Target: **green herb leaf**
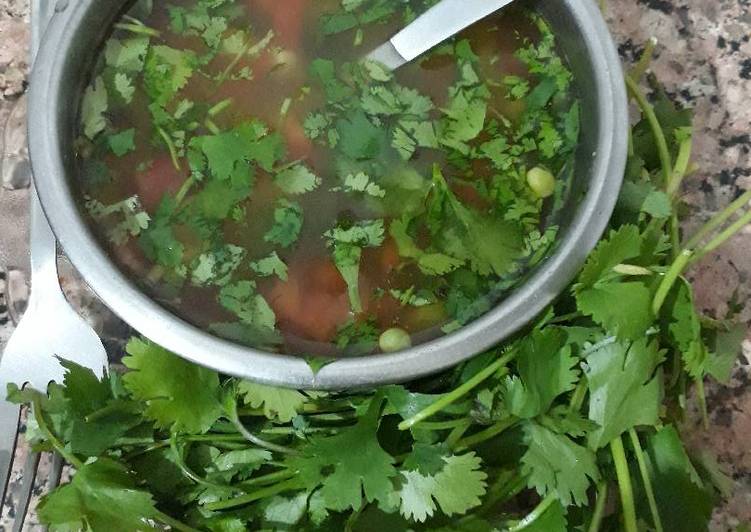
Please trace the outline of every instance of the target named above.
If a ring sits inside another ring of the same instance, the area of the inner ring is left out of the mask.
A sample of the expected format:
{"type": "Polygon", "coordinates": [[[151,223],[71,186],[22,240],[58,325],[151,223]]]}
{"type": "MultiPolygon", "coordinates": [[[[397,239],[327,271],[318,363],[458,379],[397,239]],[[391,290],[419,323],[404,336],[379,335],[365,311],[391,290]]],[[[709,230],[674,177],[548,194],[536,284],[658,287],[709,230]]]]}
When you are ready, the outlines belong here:
{"type": "Polygon", "coordinates": [[[251,263],[250,266],[254,272],[263,277],[267,277],[275,275],[283,281],[286,281],[288,277],[288,267],[279,257],[275,250],[272,254],[267,257],[251,263]]]}
{"type": "Polygon", "coordinates": [[[265,334],[265,336],[275,336],[276,316],[262,295],[257,293],[255,281],[239,281],[222,287],[219,294],[219,301],[222,306],[237,316],[242,323],[253,329],[265,334]]]}
{"type": "Polygon", "coordinates": [[[288,465],[299,471],[301,480],[311,488],[321,485],[320,491],[324,507],[335,511],[356,510],[360,508],[364,501],[388,504],[393,494],[392,479],[396,476],[397,472],[393,465],[395,461],[393,457],[381,448],[376,435],[380,421],[380,412],[382,399],[374,398],[365,414],[354,427],[343,429],[339,434],[326,438],[319,437],[311,439],[302,456],[288,458],[288,465]]]}
{"type": "Polygon", "coordinates": [[[81,120],[83,127],[84,133],[88,138],[93,140],[97,135],[105,129],[106,125],[106,119],[104,115],[108,108],[108,95],[103,78],[99,76],[93,82],[84,92],[81,110],[81,120]]]}
{"type": "Polygon", "coordinates": [[[433,516],[437,504],[445,515],[464,514],[470,509],[479,505],[484,494],[487,475],[481,471],[481,460],[473,452],[462,455],[453,455],[442,458],[444,465],[440,472],[434,475],[424,475],[417,471],[401,471],[404,481],[399,493],[401,514],[406,518],[422,523],[429,517],[433,516]]]}
{"type": "Polygon", "coordinates": [[[128,153],[133,151],[136,149],[134,140],[135,136],[135,128],[131,128],[112,135],[107,138],[108,144],[112,152],[119,157],[121,157],[128,153]]]}
{"type": "Polygon", "coordinates": [[[587,490],[591,482],[597,482],[600,477],[594,453],[588,449],[577,444],[567,436],[554,433],[550,430],[534,423],[528,423],[524,425],[525,440],[529,447],[522,459],[522,472],[528,476],[528,486],[535,489],[543,497],[554,492],[563,506],[568,506],[572,503],[581,506],[587,503],[587,490]]]}
{"type": "Polygon", "coordinates": [[[631,344],[615,341],[602,346],[587,356],[585,370],[590,391],[589,410],[589,418],[600,426],[589,434],[589,446],[593,449],[599,449],[632,427],[643,425],[655,425],[659,422],[660,382],[653,372],[664,358],[656,343],[643,338],[631,344]]]}
{"type": "Polygon", "coordinates": [[[304,395],[297,391],[254,383],[247,381],[241,381],[238,385],[238,392],[244,396],[245,402],[253,408],[258,408],[263,407],[264,415],[271,420],[277,420],[283,423],[290,422],[298,413],[307,399],[304,395]]]}
{"type": "Polygon", "coordinates": [[[153,420],[158,427],[179,432],[196,433],[203,433],[208,431],[221,414],[222,409],[219,399],[219,378],[215,372],[200,367],[184,360],[151,342],[134,338],[128,343],[126,350],[129,356],[123,358],[123,364],[132,370],[123,377],[124,386],[132,393],[133,397],[145,403],[144,415],[153,420]]]}
{"type": "Polygon", "coordinates": [[[157,512],[150,494],[137,488],[135,479],[122,464],[107,458],[100,458],[94,462],[86,464],[77,471],[70,483],[43,498],[38,507],[39,519],[53,530],[108,530],[114,532],[129,532],[146,529],[145,520],[155,517],[157,512]]]}
{"type": "Polygon", "coordinates": [[[264,237],[267,242],[278,244],[283,247],[289,247],[298,239],[303,223],[303,212],[301,207],[298,203],[283,199],[279,199],[274,214],[274,223],[264,237]]]}
{"type": "Polygon", "coordinates": [[[550,328],[542,331],[534,331],[520,343],[519,352],[516,361],[519,376],[508,377],[505,383],[504,401],[512,415],[523,418],[533,418],[549,410],[555,398],[563,393],[573,390],[579,378],[579,372],[575,369],[578,364],[578,359],[572,355],[571,348],[565,345],[565,334],[559,329],[550,328]]]}
{"type": "Polygon", "coordinates": [[[321,179],[313,173],[304,165],[299,164],[284,170],[276,175],[274,181],[285,193],[294,195],[301,194],[315,190],[321,183],[321,179]]]}

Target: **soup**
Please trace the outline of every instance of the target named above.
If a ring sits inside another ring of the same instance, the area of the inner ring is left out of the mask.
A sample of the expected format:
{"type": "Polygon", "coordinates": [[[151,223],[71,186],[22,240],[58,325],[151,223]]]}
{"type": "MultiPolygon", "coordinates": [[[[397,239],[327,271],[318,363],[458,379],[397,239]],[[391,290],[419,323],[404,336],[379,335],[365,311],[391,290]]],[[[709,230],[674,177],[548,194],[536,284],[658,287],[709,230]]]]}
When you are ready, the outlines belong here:
{"type": "Polygon", "coordinates": [[[307,355],[345,356],[400,350],[454,331],[490,310],[545,257],[556,238],[555,214],[567,191],[579,132],[579,107],[572,89],[572,78],[543,19],[516,6],[478,24],[420,59],[393,72],[361,58],[435,2],[374,0],[178,0],[167,2],[141,0],[122,17],[100,54],[82,101],[77,155],[82,206],[92,227],[119,266],[155,300],[185,320],[226,339],[273,352],[307,355]]]}

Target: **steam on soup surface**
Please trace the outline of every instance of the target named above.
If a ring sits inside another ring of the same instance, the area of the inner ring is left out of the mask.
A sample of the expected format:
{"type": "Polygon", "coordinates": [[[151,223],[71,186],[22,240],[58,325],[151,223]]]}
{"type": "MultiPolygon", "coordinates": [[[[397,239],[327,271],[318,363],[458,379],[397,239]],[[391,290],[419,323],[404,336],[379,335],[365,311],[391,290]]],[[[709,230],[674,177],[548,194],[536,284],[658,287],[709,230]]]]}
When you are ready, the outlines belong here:
{"type": "Polygon", "coordinates": [[[298,354],[346,355],[398,350],[455,330],[489,310],[546,254],[557,232],[548,221],[563,197],[579,132],[579,107],[572,93],[572,79],[543,20],[517,7],[477,25],[420,60],[393,73],[360,58],[433,3],[428,0],[282,0],[141,0],[121,19],[100,54],[82,103],[78,149],[82,202],[95,230],[117,263],[153,298],[186,320],[225,338],[267,350],[298,354]]]}

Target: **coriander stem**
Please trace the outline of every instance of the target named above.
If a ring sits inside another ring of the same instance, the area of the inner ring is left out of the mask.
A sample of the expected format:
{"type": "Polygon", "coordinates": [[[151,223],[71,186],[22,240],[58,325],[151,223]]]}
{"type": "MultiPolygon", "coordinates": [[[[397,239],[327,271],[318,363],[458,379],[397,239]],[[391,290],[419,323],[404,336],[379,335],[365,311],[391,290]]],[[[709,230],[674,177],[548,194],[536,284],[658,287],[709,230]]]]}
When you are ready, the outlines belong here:
{"type": "Polygon", "coordinates": [[[240,483],[239,485],[244,488],[245,487],[255,486],[267,484],[274,484],[281,480],[287,480],[296,476],[298,474],[294,471],[289,469],[284,469],[276,472],[249,479],[240,483]]]}
{"type": "Polygon", "coordinates": [[[454,450],[459,451],[473,447],[498,435],[515,425],[519,421],[518,418],[511,416],[494,424],[487,428],[457,441],[454,450]]]}
{"type": "Polygon", "coordinates": [[[695,255],[691,261],[693,263],[697,262],[724,244],[728,240],[734,236],[747,225],[751,222],[751,209],[740,218],[720,233],[714,238],[695,255]]]}
{"type": "Polygon", "coordinates": [[[192,175],[184,181],[180,188],[175,196],[175,203],[178,207],[183,201],[188,193],[195,183],[195,179],[192,175]]]}
{"type": "Polygon", "coordinates": [[[176,170],[180,171],[181,169],[178,158],[176,149],[172,140],[169,136],[167,132],[161,127],[157,127],[157,131],[165,143],[168,149],[173,165],[176,170]]]}
{"type": "Polygon", "coordinates": [[[246,53],[250,50],[251,44],[251,38],[248,38],[245,44],[242,49],[238,52],[216,81],[216,87],[219,87],[227,78],[235,67],[246,53]]]}
{"type": "Polygon", "coordinates": [[[579,412],[582,406],[588,390],[588,385],[586,377],[582,375],[573,393],[569,404],[569,408],[571,412],[579,412]]]}
{"type": "Polygon", "coordinates": [[[663,529],[658,507],[656,501],[652,484],[647,464],[641,444],[637,433],[635,429],[631,427],[629,434],[631,442],[637,461],[649,506],[654,526],[656,532],[663,532],[663,529]]]}
{"type": "Polygon", "coordinates": [[[454,428],[448,436],[445,441],[445,445],[450,449],[454,449],[457,444],[461,439],[462,437],[470,427],[472,423],[468,418],[464,423],[454,428]]]}
{"type": "Polygon", "coordinates": [[[554,493],[550,493],[526,516],[512,526],[507,529],[508,532],[515,532],[520,531],[528,527],[543,515],[547,510],[557,499],[556,495],[554,493]]]}
{"type": "Polygon", "coordinates": [[[705,430],[709,430],[709,424],[707,404],[703,377],[704,376],[700,375],[696,377],[697,399],[701,413],[702,417],[702,423],[705,430]]]}
{"type": "Polygon", "coordinates": [[[607,501],[608,485],[605,480],[601,480],[598,484],[595,506],[590,524],[588,528],[588,532],[599,532],[604,515],[605,505],[607,501]]]}
{"type": "Polygon", "coordinates": [[[422,423],[421,428],[427,430],[431,430],[435,431],[440,430],[448,430],[453,429],[466,423],[467,419],[465,416],[465,418],[461,418],[450,420],[434,422],[430,422],[426,421],[422,423]]]}
{"type": "Polygon", "coordinates": [[[367,507],[367,503],[361,504],[360,508],[350,514],[345,523],[344,532],[355,532],[355,525],[360,516],[364,510],[367,507]]]}
{"type": "Polygon", "coordinates": [[[670,291],[680,276],[691,261],[693,254],[690,250],[683,250],[673,263],[659,285],[653,301],[652,310],[655,317],[658,316],[661,309],[670,291]]]}
{"type": "Polygon", "coordinates": [[[220,135],[221,131],[218,126],[214,123],[212,119],[207,117],[204,121],[204,126],[208,129],[211,134],[216,135],[220,135]]]}
{"type": "Polygon", "coordinates": [[[36,393],[32,401],[33,413],[40,430],[55,449],[65,460],[77,469],[83,468],[83,463],[73,453],[69,452],[53,433],[49,427],[44,417],[44,413],[41,405],[40,394],[36,393]]]}
{"type": "Polygon", "coordinates": [[[232,400],[230,405],[226,409],[225,415],[235,427],[237,430],[246,440],[255,445],[272,451],[284,454],[298,454],[296,450],[269,442],[251,433],[243,424],[239,418],[237,411],[237,405],[236,400],[232,400]]]}
{"type": "Polygon", "coordinates": [[[151,37],[158,37],[162,34],[158,31],[143,24],[127,23],[119,23],[115,24],[115,28],[131,32],[131,33],[143,35],[151,37]]]}
{"type": "Polygon", "coordinates": [[[209,481],[203,478],[191,469],[185,461],[182,453],[177,444],[176,436],[174,433],[170,439],[170,447],[174,455],[174,459],[177,465],[184,475],[197,484],[209,487],[222,489],[231,490],[230,486],[223,485],[209,481]]]}
{"type": "Polygon", "coordinates": [[[484,501],[477,513],[484,514],[495,511],[497,505],[501,504],[511,499],[524,489],[526,485],[525,479],[519,473],[513,473],[509,479],[507,480],[502,477],[495,481],[493,485],[488,490],[484,501]]]}
{"type": "Polygon", "coordinates": [[[625,532],[638,532],[632,485],[624,448],[621,436],[618,436],[610,442],[611,453],[614,461],[623,511],[624,527],[625,532]]]}
{"type": "Polygon", "coordinates": [[[656,114],[653,107],[649,102],[639,86],[632,78],[627,75],[625,79],[628,90],[631,94],[647,120],[651,128],[656,143],[661,164],[661,169],[666,190],[670,188],[672,177],[672,165],[670,153],[664,131],[656,114]]]}
{"type": "Polygon", "coordinates": [[[249,494],[230,499],[206,504],[203,506],[206,510],[213,511],[224,510],[241,506],[266,498],[272,497],[286,491],[298,489],[301,487],[299,479],[295,478],[261,489],[249,494]]]}
{"type": "Polygon", "coordinates": [[[421,411],[409,418],[401,422],[398,426],[399,430],[407,430],[428,418],[434,415],[455,402],[481,384],[487,379],[514,359],[516,355],[516,349],[511,349],[503,356],[478,373],[466,382],[451,392],[445,395],[421,411]]]}
{"type": "Polygon", "coordinates": [[[677,213],[676,213],[674,208],[670,216],[669,223],[669,231],[671,246],[671,255],[673,260],[677,259],[680,254],[680,224],[677,213]]]}
{"type": "Polygon", "coordinates": [[[583,317],[583,313],[579,311],[555,317],[548,322],[551,324],[564,323],[575,319],[583,317]]]}
{"type": "Polygon", "coordinates": [[[693,145],[692,136],[680,143],[679,151],[673,172],[673,176],[667,191],[668,197],[673,198],[677,194],[688,171],[693,145]]]}
{"type": "Polygon", "coordinates": [[[232,98],[227,98],[212,106],[207,112],[207,116],[214,117],[229,107],[233,102],[232,98]]]}
{"type": "Polygon", "coordinates": [[[230,420],[243,437],[248,441],[259,447],[261,447],[274,452],[285,454],[298,454],[296,450],[269,442],[256,436],[249,431],[247,429],[237,417],[238,416],[232,416],[230,420]]]}
{"type": "Polygon", "coordinates": [[[200,532],[200,531],[189,526],[176,519],[156,509],[156,513],[154,516],[155,519],[159,521],[175,530],[183,532],[200,532]]]}
{"type": "Polygon", "coordinates": [[[705,237],[723,224],[739,210],[746,206],[751,200],[751,188],[730,204],[718,214],[711,218],[685,245],[683,249],[695,249],[705,237]]]}
{"type": "Polygon", "coordinates": [[[636,65],[632,68],[629,74],[630,77],[637,82],[642,78],[648,69],[654,55],[654,51],[657,43],[656,39],[653,37],[647,40],[644,51],[636,65]]]}

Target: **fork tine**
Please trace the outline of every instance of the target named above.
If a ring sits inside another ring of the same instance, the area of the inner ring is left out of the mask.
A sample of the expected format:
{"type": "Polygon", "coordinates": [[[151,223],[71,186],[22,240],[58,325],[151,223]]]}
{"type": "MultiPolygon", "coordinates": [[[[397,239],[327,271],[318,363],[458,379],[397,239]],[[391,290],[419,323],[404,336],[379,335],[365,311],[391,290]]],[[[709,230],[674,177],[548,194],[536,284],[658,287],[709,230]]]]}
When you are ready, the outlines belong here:
{"type": "Polygon", "coordinates": [[[0,399],[0,425],[3,429],[0,432],[0,510],[2,509],[12,469],[18,434],[18,427],[20,419],[20,407],[7,402],[3,399],[0,399]],[[11,427],[16,427],[15,432],[11,427]]]}
{"type": "Polygon", "coordinates": [[[17,504],[12,532],[21,532],[28,510],[35,482],[40,459],[40,453],[33,452],[29,454],[24,465],[24,469],[22,474],[23,482],[20,492],[20,496],[17,504]]]}

